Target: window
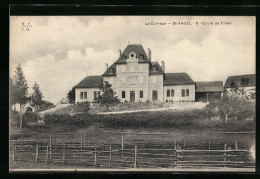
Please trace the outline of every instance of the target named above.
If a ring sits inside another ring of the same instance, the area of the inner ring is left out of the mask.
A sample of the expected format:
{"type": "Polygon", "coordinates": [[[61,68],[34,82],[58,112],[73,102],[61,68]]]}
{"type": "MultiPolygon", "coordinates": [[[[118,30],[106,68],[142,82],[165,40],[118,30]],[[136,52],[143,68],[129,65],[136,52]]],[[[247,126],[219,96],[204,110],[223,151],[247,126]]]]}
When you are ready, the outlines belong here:
{"type": "Polygon", "coordinates": [[[87,92],[84,92],[84,99],[87,99],[87,92]]]}
{"type": "Polygon", "coordinates": [[[98,98],[97,97],[97,91],[94,91],[94,99],[98,98]]]}
{"type": "Polygon", "coordinates": [[[185,89],[182,89],[182,97],[185,97],[185,89]]]}
{"type": "Polygon", "coordinates": [[[98,92],[98,96],[100,96],[101,92],[99,90],[98,92]]]}
{"type": "Polygon", "coordinates": [[[80,92],[80,99],[83,99],[83,92],[80,92]]]}
{"type": "Polygon", "coordinates": [[[143,91],[140,91],[140,98],[143,98],[143,91]]]}
{"type": "Polygon", "coordinates": [[[122,98],[125,98],[125,91],[122,91],[122,98]]]}
{"type": "Polygon", "coordinates": [[[109,73],[113,73],[114,72],[114,68],[110,68],[109,71],[109,73]]]}
{"type": "Polygon", "coordinates": [[[189,96],[189,89],[186,89],[186,96],[189,96]]]}
{"type": "Polygon", "coordinates": [[[122,83],[125,83],[125,77],[122,77],[122,83]]]}
{"type": "Polygon", "coordinates": [[[170,89],[167,89],[167,97],[170,97],[170,89]]]}
{"type": "Polygon", "coordinates": [[[155,66],[153,66],[152,69],[153,72],[157,71],[157,67],[155,66]]]}
{"type": "Polygon", "coordinates": [[[174,97],[174,89],[171,89],[171,97],[174,97]]]}

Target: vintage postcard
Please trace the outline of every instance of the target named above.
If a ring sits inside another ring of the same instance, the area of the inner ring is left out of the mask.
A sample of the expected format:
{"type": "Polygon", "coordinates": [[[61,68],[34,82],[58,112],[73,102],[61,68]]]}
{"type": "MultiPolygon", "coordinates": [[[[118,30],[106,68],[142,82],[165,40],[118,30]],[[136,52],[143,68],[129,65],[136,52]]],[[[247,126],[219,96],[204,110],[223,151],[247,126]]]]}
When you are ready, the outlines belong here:
{"type": "Polygon", "coordinates": [[[256,117],[255,113],[256,85],[255,57],[256,51],[256,18],[252,16],[10,16],[10,76],[9,163],[10,172],[65,171],[153,171],[192,172],[196,171],[207,172],[255,172],[255,135],[256,117]]]}

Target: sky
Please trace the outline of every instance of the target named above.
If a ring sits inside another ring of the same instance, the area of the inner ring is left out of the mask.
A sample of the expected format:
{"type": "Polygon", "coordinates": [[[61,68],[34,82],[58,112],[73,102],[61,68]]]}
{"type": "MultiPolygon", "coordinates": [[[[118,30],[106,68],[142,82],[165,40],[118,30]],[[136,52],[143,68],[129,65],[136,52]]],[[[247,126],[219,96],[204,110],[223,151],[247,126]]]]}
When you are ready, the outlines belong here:
{"type": "Polygon", "coordinates": [[[24,72],[29,88],[29,93],[32,92],[32,86],[36,81],[39,85],[45,99],[55,104],[65,97],[70,90],[84,78],[89,75],[102,75],[105,70],[105,63],[111,64],[118,59],[118,50],[124,50],[128,44],[142,44],[147,53],[149,47],[152,52],[152,61],[165,62],[166,73],[185,72],[195,81],[209,81],[216,80],[225,82],[228,76],[234,75],[251,74],[255,74],[255,47],[256,41],[255,36],[256,32],[255,17],[251,16],[244,17],[222,16],[151,16],[10,16],[10,77],[13,77],[16,66],[20,63],[24,72]],[[160,25],[157,23],[166,23],[166,25],[160,25]],[[183,23],[178,25],[178,21],[183,23]]]}

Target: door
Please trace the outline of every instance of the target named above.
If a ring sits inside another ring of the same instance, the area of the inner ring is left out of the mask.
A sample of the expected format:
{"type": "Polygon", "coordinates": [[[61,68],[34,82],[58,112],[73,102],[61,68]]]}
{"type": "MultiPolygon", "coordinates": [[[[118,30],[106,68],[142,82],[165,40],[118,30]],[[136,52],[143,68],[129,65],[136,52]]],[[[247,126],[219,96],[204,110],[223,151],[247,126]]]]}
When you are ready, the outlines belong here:
{"type": "Polygon", "coordinates": [[[157,101],[158,97],[158,93],[157,90],[153,90],[152,93],[152,99],[153,101],[157,101]]]}
{"type": "Polygon", "coordinates": [[[130,100],[131,102],[135,102],[135,91],[130,91],[130,100]]]}

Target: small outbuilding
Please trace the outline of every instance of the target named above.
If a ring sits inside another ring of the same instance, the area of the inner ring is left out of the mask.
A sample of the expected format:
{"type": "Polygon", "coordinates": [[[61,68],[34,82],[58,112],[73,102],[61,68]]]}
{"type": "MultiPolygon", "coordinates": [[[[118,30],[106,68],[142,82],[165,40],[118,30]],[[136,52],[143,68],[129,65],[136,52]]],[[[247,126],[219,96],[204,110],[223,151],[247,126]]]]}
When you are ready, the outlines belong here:
{"type": "Polygon", "coordinates": [[[221,81],[210,81],[208,82],[196,82],[195,95],[195,101],[200,102],[212,102],[218,100],[220,100],[223,94],[223,82],[221,81]]]}

